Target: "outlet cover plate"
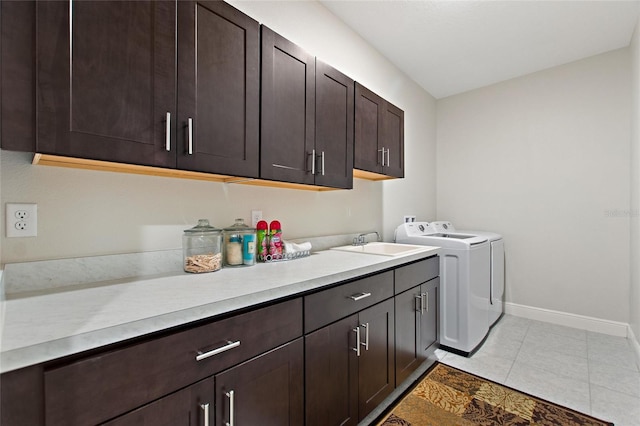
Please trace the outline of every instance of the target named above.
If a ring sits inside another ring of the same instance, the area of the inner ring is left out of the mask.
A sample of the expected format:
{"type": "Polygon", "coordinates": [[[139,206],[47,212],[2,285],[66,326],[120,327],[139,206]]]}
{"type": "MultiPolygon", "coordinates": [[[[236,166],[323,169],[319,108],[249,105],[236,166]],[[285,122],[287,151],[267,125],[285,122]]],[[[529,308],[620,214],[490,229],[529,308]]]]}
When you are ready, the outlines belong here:
{"type": "Polygon", "coordinates": [[[37,204],[33,203],[6,203],[6,214],[5,218],[6,222],[6,235],[8,238],[15,237],[37,237],[37,204]]]}
{"type": "Polygon", "coordinates": [[[251,213],[251,222],[253,227],[256,227],[257,223],[261,220],[263,219],[261,210],[252,210],[251,213]]]}

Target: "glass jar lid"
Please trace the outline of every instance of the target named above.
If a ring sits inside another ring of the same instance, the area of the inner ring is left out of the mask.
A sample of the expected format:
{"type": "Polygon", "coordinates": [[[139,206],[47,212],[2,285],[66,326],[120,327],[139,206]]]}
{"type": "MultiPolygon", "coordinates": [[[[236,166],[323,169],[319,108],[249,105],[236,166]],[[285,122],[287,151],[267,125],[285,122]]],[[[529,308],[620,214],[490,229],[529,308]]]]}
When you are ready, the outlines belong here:
{"type": "Polygon", "coordinates": [[[210,225],[208,219],[199,219],[197,225],[192,228],[184,230],[185,233],[220,233],[221,230],[210,225]]]}
{"type": "Polygon", "coordinates": [[[236,218],[234,224],[226,228],[224,228],[224,231],[229,232],[240,232],[244,231],[255,232],[256,228],[251,227],[247,225],[244,223],[244,219],[240,218],[236,218]]]}

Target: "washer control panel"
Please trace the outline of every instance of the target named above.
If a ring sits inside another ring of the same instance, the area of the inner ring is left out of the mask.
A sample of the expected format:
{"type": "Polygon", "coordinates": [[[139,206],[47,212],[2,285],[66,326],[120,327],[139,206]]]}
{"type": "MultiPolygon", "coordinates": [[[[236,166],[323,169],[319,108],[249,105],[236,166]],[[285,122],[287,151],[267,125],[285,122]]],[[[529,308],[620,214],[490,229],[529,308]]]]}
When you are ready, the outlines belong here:
{"type": "Polygon", "coordinates": [[[455,232],[455,229],[451,222],[445,221],[433,221],[435,222],[431,222],[432,227],[437,231],[435,232],[455,232]]]}
{"type": "Polygon", "coordinates": [[[414,236],[427,235],[432,234],[437,232],[433,227],[432,223],[426,222],[414,222],[410,223],[404,223],[399,227],[404,228],[403,231],[407,236],[414,236]]]}

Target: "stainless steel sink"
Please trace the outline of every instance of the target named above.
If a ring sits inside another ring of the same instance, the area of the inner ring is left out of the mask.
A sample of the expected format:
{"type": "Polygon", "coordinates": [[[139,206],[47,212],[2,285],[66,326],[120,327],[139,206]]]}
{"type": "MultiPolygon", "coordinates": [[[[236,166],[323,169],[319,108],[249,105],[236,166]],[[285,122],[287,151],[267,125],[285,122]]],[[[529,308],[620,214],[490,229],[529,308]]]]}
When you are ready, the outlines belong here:
{"type": "Polygon", "coordinates": [[[336,247],[331,248],[332,250],[347,251],[345,252],[372,254],[387,256],[400,256],[418,253],[434,249],[436,247],[428,246],[407,244],[403,244],[380,242],[372,242],[364,245],[352,245],[336,247]]]}

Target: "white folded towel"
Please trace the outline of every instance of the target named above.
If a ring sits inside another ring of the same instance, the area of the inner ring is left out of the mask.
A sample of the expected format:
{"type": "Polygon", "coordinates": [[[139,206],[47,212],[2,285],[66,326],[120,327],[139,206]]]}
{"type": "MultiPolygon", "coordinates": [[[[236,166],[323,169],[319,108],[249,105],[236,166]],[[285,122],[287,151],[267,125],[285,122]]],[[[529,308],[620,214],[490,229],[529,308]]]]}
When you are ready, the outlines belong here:
{"type": "Polygon", "coordinates": [[[294,243],[286,241],[284,241],[284,252],[287,253],[293,253],[305,251],[310,251],[312,247],[311,243],[310,242],[298,243],[294,243]]]}

